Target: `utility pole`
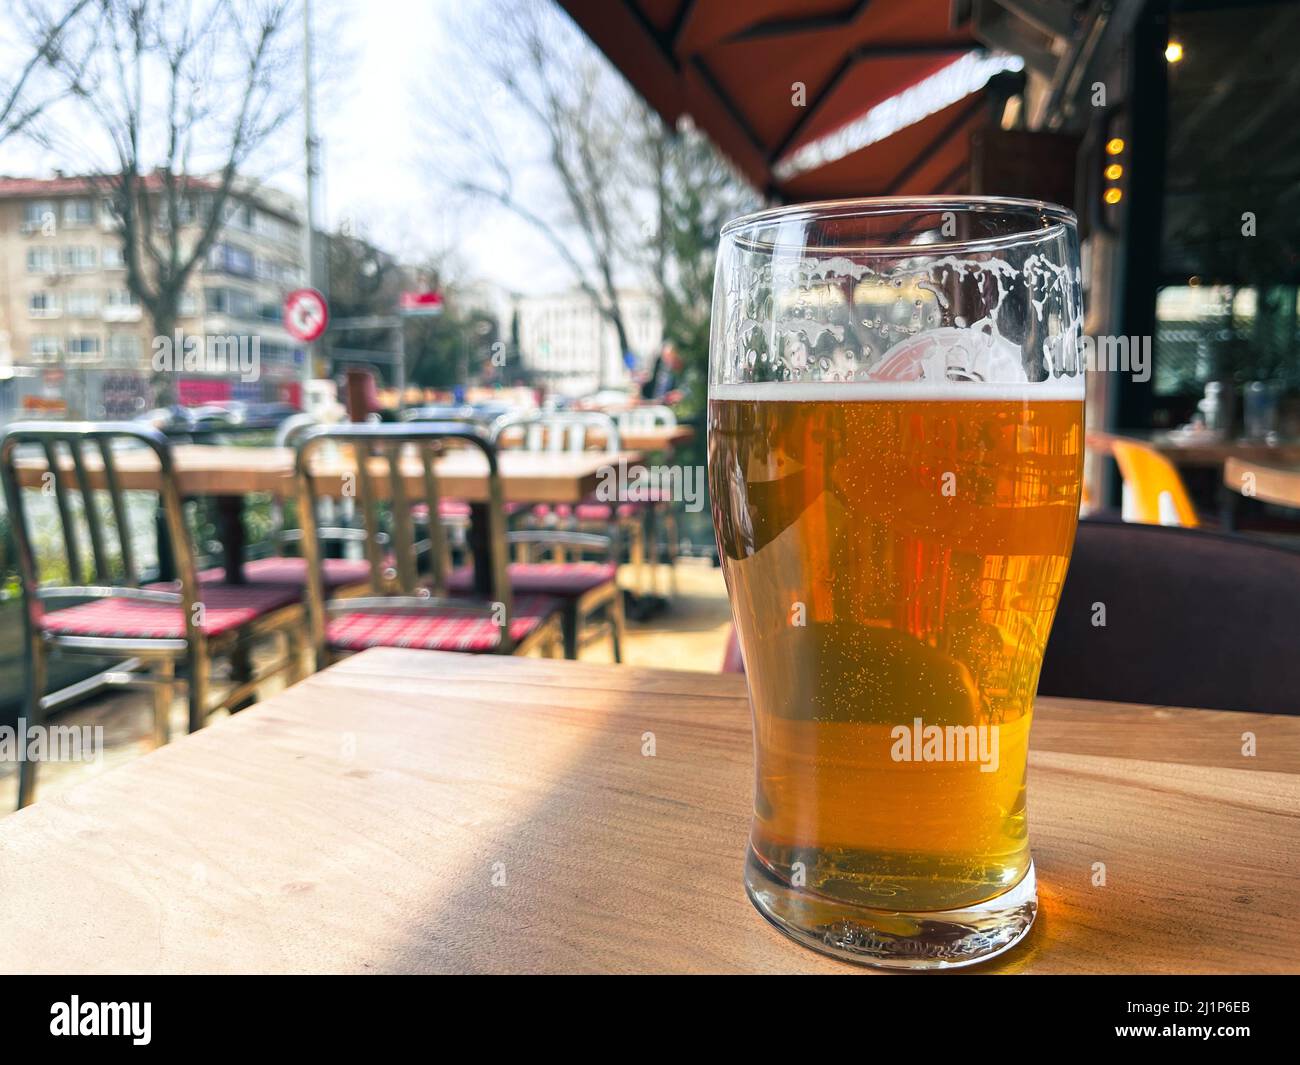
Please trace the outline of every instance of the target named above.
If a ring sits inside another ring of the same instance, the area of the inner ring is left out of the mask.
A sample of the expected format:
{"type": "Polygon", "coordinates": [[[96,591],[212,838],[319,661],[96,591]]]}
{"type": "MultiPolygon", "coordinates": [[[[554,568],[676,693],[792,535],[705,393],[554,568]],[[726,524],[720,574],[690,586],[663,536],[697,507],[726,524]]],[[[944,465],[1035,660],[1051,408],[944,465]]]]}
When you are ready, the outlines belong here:
{"type": "MultiPolygon", "coordinates": [[[[305,133],[305,175],[306,179],[305,216],[303,240],[306,283],[307,287],[316,288],[315,267],[315,253],[314,210],[315,184],[318,171],[313,106],[311,4],[310,0],[303,0],[303,109],[305,133]]],[[[304,405],[306,401],[307,385],[314,377],[313,358],[314,342],[307,342],[305,346],[302,379],[304,405]]]]}

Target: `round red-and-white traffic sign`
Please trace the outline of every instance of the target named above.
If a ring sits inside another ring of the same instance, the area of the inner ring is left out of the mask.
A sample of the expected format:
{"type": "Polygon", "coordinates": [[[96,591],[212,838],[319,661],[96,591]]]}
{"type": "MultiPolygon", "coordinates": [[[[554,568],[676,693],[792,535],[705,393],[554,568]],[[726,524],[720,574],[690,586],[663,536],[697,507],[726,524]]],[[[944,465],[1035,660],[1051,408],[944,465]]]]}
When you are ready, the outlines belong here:
{"type": "Polygon", "coordinates": [[[325,330],[328,323],[328,309],[324,296],[317,290],[310,288],[301,288],[288,294],[285,300],[283,320],[286,330],[295,338],[304,342],[310,342],[319,338],[325,330]]]}

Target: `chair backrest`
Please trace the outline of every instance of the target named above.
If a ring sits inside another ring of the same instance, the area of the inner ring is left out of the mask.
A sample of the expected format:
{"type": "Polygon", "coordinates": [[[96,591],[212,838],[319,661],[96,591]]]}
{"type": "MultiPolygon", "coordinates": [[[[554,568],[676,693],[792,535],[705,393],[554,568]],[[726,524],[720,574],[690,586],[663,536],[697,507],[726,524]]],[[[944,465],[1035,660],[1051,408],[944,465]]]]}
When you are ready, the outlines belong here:
{"type": "Polygon", "coordinates": [[[1153,448],[1137,441],[1117,441],[1112,442],[1112,450],[1127,490],[1125,519],[1144,524],[1171,525],[1194,528],[1199,525],[1198,517],[1176,468],[1170,461],[1153,448]]]}
{"type": "Polygon", "coordinates": [[[308,430],[320,424],[320,420],[316,415],[309,413],[300,413],[289,416],[277,426],[274,437],[274,447],[294,447],[299,437],[308,430]]]}
{"type": "Polygon", "coordinates": [[[630,408],[618,412],[617,421],[623,432],[650,431],[663,428],[668,429],[676,428],[677,423],[676,414],[671,408],[661,405],[650,405],[630,408]]]}
{"type": "Polygon", "coordinates": [[[200,636],[197,577],[169,440],[155,428],[138,423],[19,422],[11,424],[0,439],[0,472],[12,525],[29,623],[36,623],[46,601],[58,599],[132,599],[183,606],[188,637],[200,636]],[[178,592],[142,588],[138,553],[116,447],[125,443],[152,454],[157,466],[144,470],[132,461],[132,475],[145,477],[157,495],[164,525],[158,534],[159,559],[168,556],[179,585],[178,592]],[[54,500],[68,572],[67,584],[41,579],[24,488],[34,488],[54,500]],[[112,522],[106,521],[98,500],[107,496],[112,522]],[[83,557],[82,542],[90,544],[90,558],[83,557]]]}
{"type": "Polygon", "coordinates": [[[621,450],[621,435],[614,419],[602,412],[586,411],[540,412],[534,411],[502,416],[493,424],[491,435],[492,442],[500,447],[515,445],[534,452],[575,453],[596,449],[612,454],[621,450]]]}
{"type": "Polygon", "coordinates": [[[1039,694],[1203,708],[1300,714],[1300,656],[1297,652],[1296,606],[1300,601],[1300,553],[1254,540],[1209,532],[1087,520],[1081,522],[1046,654],[1039,687],[1039,694]]]}
{"type": "Polygon", "coordinates": [[[411,408],[400,412],[398,421],[407,422],[426,422],[479,424],[485,420],[470,405],[460,405],[456,406],[422,407],[411,408]]]}
{"type": "Polygon", "coordinates": [[[456,423],[344,424],[311,430],[298,442],[296,464],[298,509],[308,573],[308,612],[318,653],[323,650],[325,619],[331,610],[391,605],[410,610],[450,608],[469,614],[491,614],[501,627],[503,645],[507,641],[512,606],[508,579],[504,498],[496,449],[480,428],[456,423]],[[441,496],[436,463],[450,444],[479,450],[486,460],[488,487],[486,538],[488,550],[487,599],[464,597],[447,600],[446,532],[438,516],[441,496]],[[314,505],[321,496],[354,497],[370,573],[370,599],[351,599],[336,604],[326,601],[322,566],[323,554],[314,505]],[[427,508],[426,539],[418,538],[417,504],[427,508]],[[382,549],[385,542],[392,544],[391,576],[382,549]],[[427,558],[427,573],[419,573],[419,558],[427,558]],[[387,516],[380,512],[380,502],[389,503],[387,516]]]}

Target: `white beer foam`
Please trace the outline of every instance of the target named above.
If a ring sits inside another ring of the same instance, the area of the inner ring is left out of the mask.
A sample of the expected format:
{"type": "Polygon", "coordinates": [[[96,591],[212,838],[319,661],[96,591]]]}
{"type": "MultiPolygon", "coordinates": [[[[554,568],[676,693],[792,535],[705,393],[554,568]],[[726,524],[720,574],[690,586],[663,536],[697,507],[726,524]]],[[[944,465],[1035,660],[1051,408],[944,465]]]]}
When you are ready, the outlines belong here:
{"type": "Polygon", "coordinates": [[[934,381],[927,383],[913,381],[799,382],[757,382],[709,385],[709,399],[757,402],[870,402],[1011,400],[1031,402],[1054,401],[1082,401],[1085,396],[1084,376],[1080,374],[1041,382],[1004,383],[972,381],[934,381]]]}

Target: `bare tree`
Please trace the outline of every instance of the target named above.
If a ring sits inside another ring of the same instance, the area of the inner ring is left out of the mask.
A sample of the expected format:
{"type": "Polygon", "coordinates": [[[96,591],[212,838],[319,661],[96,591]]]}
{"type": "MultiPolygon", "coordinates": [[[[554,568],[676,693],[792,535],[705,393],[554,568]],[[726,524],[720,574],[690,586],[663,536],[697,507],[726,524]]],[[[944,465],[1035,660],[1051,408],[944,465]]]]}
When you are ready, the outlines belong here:
{"type": "MultiPolygon", "coordinates": [[[[635,147],[630,168],[644,188],[653,209],[653,224],[643,231],[644,240],[634,256],[651,279],[660,304],[665,338],[673,342],[683,359],[689,383],[701,385],[707,372],[711,300],[719,231],[728,220],[759,207],[762,199],[736,172],[701,133],[687,123],[678,131],[667,130],[658,115],[646,110],[634,130],[635,147]]],[[[706,391],[699,386],[693,390],[698,398],[706,391]]]]}
{"type": "MultiPolygon", "coordinates": [[[[573,25],[551,5],[534,0],[495,0],[481,8],[461,36],[461,54],[473,57],[475,69],[460,85],[461,92],[440,83],[437,140],[444,147],[450,138],[463,154],[451,183],[455,190],[505,207],[547,239],[601,315],[614,327],[622,353],[631,347],[617,292],[620,279],[626,280],[630,246],[645,225],[633,202],[634,188],[626,169],[635,146],[631,134],[645,107],[573,25]],[[544,187],[525,187],[540,174],[544,187]]],[[[440,170],[447,160],[440,150],[440,170]]]]}
{"type": "Polygon", "coordinates": [[[66,60],[71,27],[97,5],[95,0],[70,0],[51,12],[43,4],[25,3],[9,14],[17,49],[22,49],[22,58],[16,53],[4,61],[13,60],[17,72],[10,78],[0,78],[0,142],[17,133],[23,133],[40,138],[36,126],[37,119],[62,95],[63,89],[51,87],[43,77],[52,65],[66,60]]]}
{"type": "Polygon", "coordinates": [[[293,0],[193,0],[187,4],[157,0],[98,0],[103,15],[99,43],[90,62],[76,68],[55,58],[71,93],[109,150],[111,163],[98,180],[111,200],[122,245],[127,284],[149,314],[157,336],[169,336],[176,325],[182,295],[193,272],[207,257],[239,192],[236,181],[248,159],[295,113],[297,97],[292,84],[299,41],[293,31],[293,0]]]}

